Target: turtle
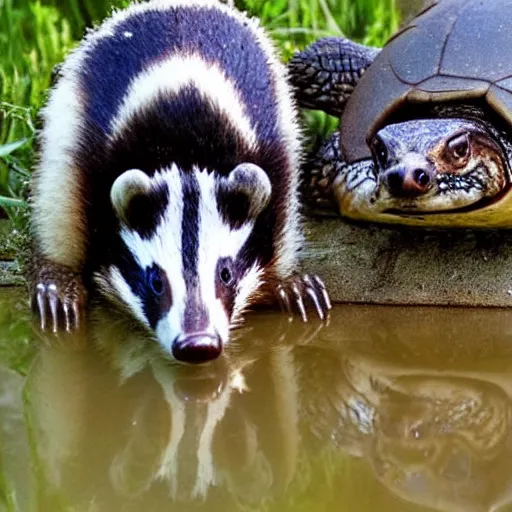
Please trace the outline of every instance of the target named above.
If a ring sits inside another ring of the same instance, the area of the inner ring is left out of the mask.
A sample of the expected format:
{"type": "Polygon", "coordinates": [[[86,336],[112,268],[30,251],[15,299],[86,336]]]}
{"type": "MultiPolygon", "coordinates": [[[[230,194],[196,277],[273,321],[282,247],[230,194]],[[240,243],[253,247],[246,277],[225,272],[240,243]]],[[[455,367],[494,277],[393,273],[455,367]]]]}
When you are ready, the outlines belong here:
{"type": "Polygon", "coordinates": [[[418,14],[407,22],[381,49],[362,45],[341,37],[321,38],[292,57],[288,64],[290,78],[300,107],[321,110],[340,118],[340,128],[326,140],[303,167],[303,201],[314,212],[333,212],[352,219],[407,225],[446,228],[512,228],[511,164],[512,156],[512,0],[431,0],[418,14]]]}

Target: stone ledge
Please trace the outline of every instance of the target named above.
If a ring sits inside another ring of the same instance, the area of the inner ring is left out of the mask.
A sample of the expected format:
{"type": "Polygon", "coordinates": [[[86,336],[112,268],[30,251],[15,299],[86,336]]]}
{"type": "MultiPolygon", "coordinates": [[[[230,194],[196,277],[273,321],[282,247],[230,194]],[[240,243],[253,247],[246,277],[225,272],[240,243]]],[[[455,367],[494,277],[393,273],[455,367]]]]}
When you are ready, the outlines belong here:
{"type": "MultiPolygon", "coordinates": [[[[335,218],[307,219],[305,226],[308,243],[302,254],[302,264],[305,271],[319,274],[324,280],[335,303],[480,306],[512,307],[512,232],[429,231],[409,229],[396,229],[350,224],[335,218]]],[[[0,286],[16,286],[25,285],[23,277],[17,262],[0,260],[0,286]]]]}
{"type": "Polygon", "coordinates": [[[308,272],[319,274],[325,281],[334,302],[351,303],[426,305],[487,306],[502,307],[512,306],[512,232],[429,231],[409,229],[396,229],[350,224],[337,219],[320,218],[306,221],[307,246],[303,254],[303,267],[308,272]]]}

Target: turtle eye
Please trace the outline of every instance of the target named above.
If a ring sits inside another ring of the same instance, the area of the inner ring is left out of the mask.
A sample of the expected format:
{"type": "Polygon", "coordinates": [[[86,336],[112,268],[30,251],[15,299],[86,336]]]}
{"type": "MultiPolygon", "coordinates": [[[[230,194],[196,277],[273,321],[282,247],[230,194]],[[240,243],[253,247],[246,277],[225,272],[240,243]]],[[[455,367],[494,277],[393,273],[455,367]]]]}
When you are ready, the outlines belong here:
{"type": "Polygon", "coordinates": [[[470,144],[469,137],[468,133],[464,133],[454,137],[447,142],[447,152],[450,159],[455,163],[459,165],[464,165],[466,162],[470,154],[470,144]]]}
{"type": "Polygon", "coordinates": [[[380,137],[375,137],[373,144],[373,152],[378,164],[382,167],[386,166],[388,159],[388,151],[386,146],[380,137]]]}

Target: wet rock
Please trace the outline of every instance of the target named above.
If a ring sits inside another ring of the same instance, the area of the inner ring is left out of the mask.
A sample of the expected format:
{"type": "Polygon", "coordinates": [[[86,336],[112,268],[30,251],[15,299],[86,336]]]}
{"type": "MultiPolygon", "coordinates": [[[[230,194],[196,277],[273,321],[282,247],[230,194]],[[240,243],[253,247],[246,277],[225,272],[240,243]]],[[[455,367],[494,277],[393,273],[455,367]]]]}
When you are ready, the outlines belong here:
{"type": "Polygon", "coordinates": [[[324,280],[334,302],[423,305],[512,306],[512,232],[482,231],[437,231],[399,228],[394,229],[345,223],[337,219],[307,220],[306,226],[308,243],[302,255],[304,269],[308,272],[319,274],[324,280]]]}

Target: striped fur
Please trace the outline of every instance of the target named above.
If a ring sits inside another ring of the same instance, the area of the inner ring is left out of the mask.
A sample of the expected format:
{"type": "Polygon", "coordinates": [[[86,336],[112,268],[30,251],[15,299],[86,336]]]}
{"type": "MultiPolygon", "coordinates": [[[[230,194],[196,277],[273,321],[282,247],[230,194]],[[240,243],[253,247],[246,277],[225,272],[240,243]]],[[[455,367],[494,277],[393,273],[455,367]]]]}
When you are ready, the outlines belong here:
{"type": "Polygon", "coordinates": [[[166,340],[171,339],[187,324],[196,331],[216,331],[225,343],[230,325],[255,298],[261,284],[271,279],[286,279],[295,267],[297,250],[301,241],[297,195],[300,140],[296,114],[284,71],[270,42],[256,22],[228,6],[210,0],[168,1],[152,0],[118,12],[86,37],[66,60],[43,114],[44,128],[41,134],[41,156],[33,184],[34,233],[41,256],[83,274],[87,284],[93,276],[101,291],[166,340]],[[245,161],[263,168],[270,180],[272,191],[270,203],[256,220],[234,225],[221,214],[226,205],[219,205],[216,183],[245,161]],[[118,176],[135,167],[151,177],[151,195],[132,201],[129,226],[114,213],[109,192],[118,176]],[[221,261],[233,266],[237,279],[231,292],[221,290],[215,276],[221,261]],[[157,300],[147,291],[147,281],[155,273],[164,277],[163,299],[157,300]]]}

